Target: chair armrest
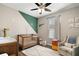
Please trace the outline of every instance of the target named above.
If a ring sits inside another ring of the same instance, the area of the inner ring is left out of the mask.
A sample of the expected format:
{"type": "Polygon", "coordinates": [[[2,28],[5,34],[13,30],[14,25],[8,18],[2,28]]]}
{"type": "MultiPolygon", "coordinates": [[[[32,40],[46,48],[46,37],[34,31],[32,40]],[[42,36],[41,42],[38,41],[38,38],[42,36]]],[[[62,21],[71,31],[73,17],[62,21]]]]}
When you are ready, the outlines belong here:
{"type": "Polygon", "coordinates": [[[74,46],[73,48],[74,52],[73,50],[74,53],[72,53],[76,56],[79,56],[79,46],[74,46]]]}
{"type": "Polygon", "coordinates": [[[64,42],[59,42],[59,46],[64,46],[64,42]]]}
{"type": "Polygon", "coordinates": [[[72,47],[74,48],[73,49],[79,48],[79,46],[77,45],[72,47]]]}

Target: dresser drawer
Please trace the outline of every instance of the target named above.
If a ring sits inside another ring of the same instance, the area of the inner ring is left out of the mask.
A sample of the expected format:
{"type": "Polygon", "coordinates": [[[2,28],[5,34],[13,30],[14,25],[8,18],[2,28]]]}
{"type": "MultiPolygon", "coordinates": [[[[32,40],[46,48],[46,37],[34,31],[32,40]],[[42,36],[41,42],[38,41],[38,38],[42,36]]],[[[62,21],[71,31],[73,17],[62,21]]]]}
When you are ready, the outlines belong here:
{"type": "Polygon", "coordinates": [[[17,42],[12,42],[12,43],[0,44],[0,53],[7,53],[9,55],[18,53],[17,52],[17,42]]]}

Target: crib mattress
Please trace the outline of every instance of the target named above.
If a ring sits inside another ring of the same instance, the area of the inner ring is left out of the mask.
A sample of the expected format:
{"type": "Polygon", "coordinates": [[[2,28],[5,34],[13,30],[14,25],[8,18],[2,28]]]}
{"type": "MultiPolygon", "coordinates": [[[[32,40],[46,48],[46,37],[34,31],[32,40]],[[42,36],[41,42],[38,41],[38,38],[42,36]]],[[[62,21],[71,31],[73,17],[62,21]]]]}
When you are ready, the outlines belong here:
{"type": "Polygon", "coordinates": [[[34,46],[30,48],[23,50],[22,53],[28,56],[59,56],[57,52],[52,50],[52,49],[47,48],[39,45],[35,45],[37,46],[34,46]]]}

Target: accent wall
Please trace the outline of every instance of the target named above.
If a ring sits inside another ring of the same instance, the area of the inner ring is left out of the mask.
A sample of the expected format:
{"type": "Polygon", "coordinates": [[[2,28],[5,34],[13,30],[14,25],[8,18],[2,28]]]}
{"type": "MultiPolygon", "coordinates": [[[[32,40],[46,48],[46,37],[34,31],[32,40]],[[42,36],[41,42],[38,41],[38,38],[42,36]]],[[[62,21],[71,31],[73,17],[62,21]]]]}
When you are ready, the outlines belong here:
{"type": "MultiPolygon", "coordinates": [[[[31,27],[33,26],[30,26],[30,25],[18,11],[19,10],[16,10],[14,9],[1,4],[0,5],[0,37],[4,36],[3,35],[3,30],[5,27],[9,29],[7,32],[8,36],[11,37],[15,37],[15,39],[17,35],[20,34],[36,34],[35,30],[31,27]]],[[[37,26],[36,24],[35,26],[37,26]]],[[[30,18],[29,17],[29,19],[30,19],[30,18]]],[[[36,30],[36,27],[35,28],[36,30]]]]}
{"type": "Polygon", "coordinates": [[[37,33],[38,27],[38,19],[37,18],[27,14],[23,12],[19,11],[20,13],[24,18],[31,26],[37,33]]]}

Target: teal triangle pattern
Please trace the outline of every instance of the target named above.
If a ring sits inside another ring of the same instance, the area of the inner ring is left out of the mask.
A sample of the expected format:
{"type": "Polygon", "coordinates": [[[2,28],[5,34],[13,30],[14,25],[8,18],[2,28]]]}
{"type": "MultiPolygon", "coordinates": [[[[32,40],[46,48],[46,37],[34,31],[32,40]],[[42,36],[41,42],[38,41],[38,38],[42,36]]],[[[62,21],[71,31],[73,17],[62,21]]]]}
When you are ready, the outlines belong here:
{"type": "Polygon", "coordinates": [[[38,18],[34,17],[23,12],[19,11],[19,12],[24,18],[31,26],[37,33],[38,31],[38,18]]]}

